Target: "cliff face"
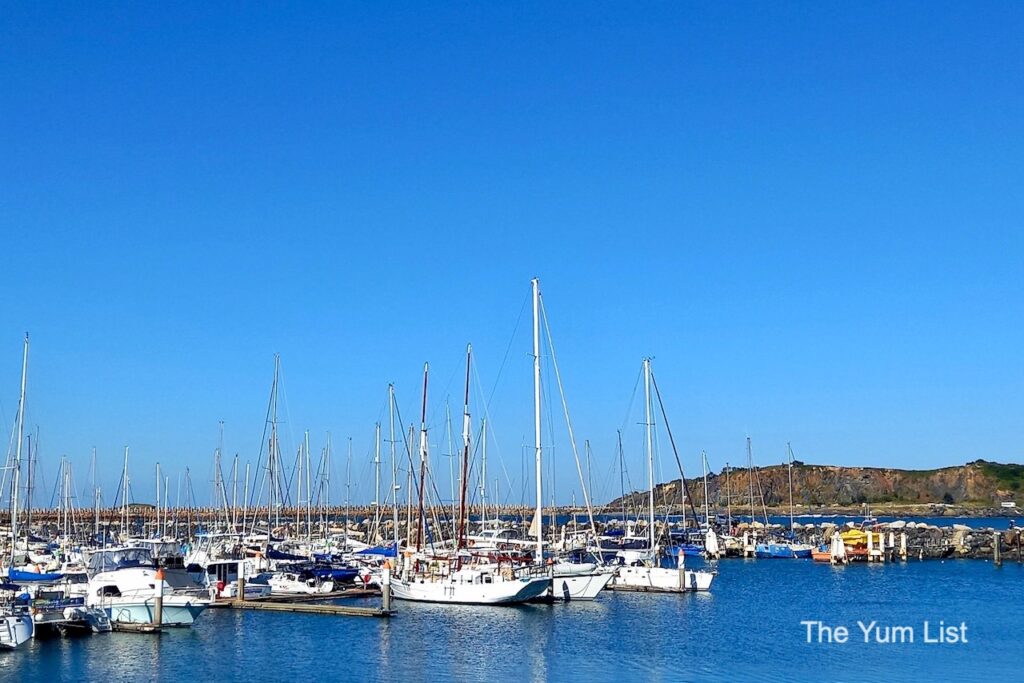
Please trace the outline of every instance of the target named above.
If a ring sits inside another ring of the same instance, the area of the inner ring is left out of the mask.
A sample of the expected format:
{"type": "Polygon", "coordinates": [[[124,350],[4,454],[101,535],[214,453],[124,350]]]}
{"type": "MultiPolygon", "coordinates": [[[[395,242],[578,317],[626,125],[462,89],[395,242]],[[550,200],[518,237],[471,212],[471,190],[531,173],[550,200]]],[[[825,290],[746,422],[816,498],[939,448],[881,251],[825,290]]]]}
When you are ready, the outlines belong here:
{"type": "MultiPolygon", "coordinates": [[[[814,506],[896,503],[973,503],[991,505],[1016,498],[1019,505],[1024,501],[1024,465],[1007,465],[979,460],[965,465],[931,470],[905,470],[882,468],[843,467],[795,463],[792,468],[794,504],[814,506]]],[[[760,506],[762,493],[767,506],[789,505],[789,469],[784,465],[756,468],[752,478],[748,469],[735,468],[708,476],[708,496],[712,506],[724,506],[729,499],[733,506],[749,506],[751,483],[756,507],[760,506]]],[[[680,480],[676,480],[656,485],[655,496],[658,504],[677,504],[681,501],[680,480]]],[[[696,507],[704,504],[704,480],[687,478],[688,494],[696,507]]],[[[641,491],[624,497],[640,503],[641,491]]],[[[608,504],[609,508],[622,507],[622,498],[608,504]]]]}

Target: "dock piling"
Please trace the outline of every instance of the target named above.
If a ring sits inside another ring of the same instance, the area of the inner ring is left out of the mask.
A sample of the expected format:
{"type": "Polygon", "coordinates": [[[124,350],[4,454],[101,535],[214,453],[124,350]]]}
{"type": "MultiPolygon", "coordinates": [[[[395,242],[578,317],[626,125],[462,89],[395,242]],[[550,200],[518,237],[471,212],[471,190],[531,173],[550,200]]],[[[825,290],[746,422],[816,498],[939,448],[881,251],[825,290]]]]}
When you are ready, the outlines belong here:
{"type": "Polygon", "coordinates": [[[994,564],[997,566],[1001,566],[1002,562],[1001,553],[1001,534],[997,531],[993,531],[993,544],[994,564]]]}
{"type": "Polygon", "coordinates": [[[162,568],[158,568],[155,577],[155,592],[154,601],[153,624],[157,629],[162,628],[163,606],[163,592],[164,574],[162,568]]]}
{"type": "Polygon", "coordinates": [[[382,594],[382,607],[385,612],[391,612],[391,569],[389,561],[385,563],[382,574],[382,584],[381,588],[382,594]]]}

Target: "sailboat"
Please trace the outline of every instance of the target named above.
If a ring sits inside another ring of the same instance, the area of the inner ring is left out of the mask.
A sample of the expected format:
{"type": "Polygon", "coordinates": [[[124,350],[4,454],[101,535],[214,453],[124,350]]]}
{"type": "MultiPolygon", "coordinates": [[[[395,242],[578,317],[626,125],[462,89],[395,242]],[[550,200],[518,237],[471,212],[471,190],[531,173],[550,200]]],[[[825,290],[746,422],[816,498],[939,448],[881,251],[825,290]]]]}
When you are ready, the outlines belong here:
{"type": "Polygon", "coordinates": [[[812,557],[814,549],[812,545],[795,542],[792,538],[794,531],[793,475],[792,471],[793,465],[793,454],[791,446],[787,442],[790,516],[789,539],[784,540],[770,539],[756,545],[755,554],[757,558],[782,559],[806,559],[812,557]]]}
{"type": "MultiPolygon", "coordinates": [[[[537,597],[547,591],[550,585],[550,577],[530,567],[518,568],[509,559],[493,561],[485,555],[475,555],[466,547],[465,518],[460,520],[454,553],[447,554],[430,552],[422,546],[427,526],[424,516],[424,501],[427,465],[429,459],[426,420],[427,393],[429,365],[424,364],[423,397],[421,416],[419,494],[419,519],[417,524],[415,552],[407,546],[399,575],[391,579],[392,594],[397,599],[410,601],[476,605],[504,605],[522,603],[537,597]]],[[[463,462],[467,464],[470,446],[469,383],[472,347],[467,345],[466,376],[466,393],[464,419],[464,449],[463,462]]],[[[464,473],[461,514],[466,515],[464,492],[468,478],[464,473]]]]}
{"type": "MultiPolygon", "coordinates": [[[[563,558],[552,558],[550,566],[552,589],[550,597],[566,601],[577,600],[593,600],[608,584],[614,576],[614,569],[606,567],[596,562],[573,562],[563,558]]],[[[536,561],[540,563],[544,559],[542,477],[541,407],[540,336],[541,297],[539,279],[535,278],[531,281],[533,306],[533,356],[536,508],[530,535],[536,538],[536,561]]],[[[584,483],[583,490],[592,532],[596,536],[588,493],[584,483]]],[[[566,418],[574,451],[575,445],[570,422],[566,418]]]]}
{"type": "MultiPolygon", "coordinates": [[[[34,632],[34,621],[27,605],[22,603],[15,597],[20,587],[12,583],[0,583],[0,593],[8,596],[0,605],[0,647],[10,649],[17,647],[30,639],[34,632]]],[[[11,554],[9,570],[13,568],[18,536],[17,524],[18,520],[18,494],[21,452],[24,435],[24,424],[29,344],[29,338],[27,333],[24,339],[22,372],[17,417],[17,441],[13,466],[11,509],[11,554]]]]}
{"type": "Polygon", "coordinates": [[[686,570],[682,553],[677,555],[677,569],[659,567],[659,550],[655,535],[654,485],[653,430],[651,392],[651,361],[646,357],[643,362],[645,397],[645,428],[649,491],[649,517],[647,521],[648,549],[621,551],[616,554],[620,564],[616,575],[610,585],[612,589],[663,592],[709,591],[715,574],[710,572],[686,570]]]}

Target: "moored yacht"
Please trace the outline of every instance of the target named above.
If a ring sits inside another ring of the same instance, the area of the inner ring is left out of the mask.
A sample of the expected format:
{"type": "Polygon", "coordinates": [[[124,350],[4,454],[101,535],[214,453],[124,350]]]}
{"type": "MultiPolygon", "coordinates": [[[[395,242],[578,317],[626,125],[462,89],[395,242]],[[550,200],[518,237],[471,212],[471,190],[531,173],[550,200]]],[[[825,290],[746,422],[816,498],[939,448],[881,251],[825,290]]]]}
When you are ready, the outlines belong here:
{"type": "Polygon", "coordinates": [[[87,607],[100,607],[114,623],[153,623],[155,618],[156,596],[162,594],[162,626],[189,627],[211,602],[207,592],[199,586],[171,585],[156,564],[149,548],[115,548],[95,551],[89,558],[89,580],[86,599],[87,607]]]}

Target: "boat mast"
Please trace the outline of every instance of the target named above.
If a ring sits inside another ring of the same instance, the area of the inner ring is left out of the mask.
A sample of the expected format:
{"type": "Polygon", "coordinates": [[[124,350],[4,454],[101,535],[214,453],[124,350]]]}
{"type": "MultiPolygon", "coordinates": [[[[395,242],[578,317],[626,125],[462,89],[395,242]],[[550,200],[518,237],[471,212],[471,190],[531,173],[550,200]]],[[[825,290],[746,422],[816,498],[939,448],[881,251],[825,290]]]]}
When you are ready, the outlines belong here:
{"type": "Polygon", "coordinates": [[[484,417],[481,423],[481,473],[480,478],[481,484],[480,488],[481,506],[481,520],[483,525],[486,525],[487,519],[487,509],[486,504],[487,490],[487,421],[484,417]]]}
{"type": "Polygon", "coordinates": [[[420,448],[420,464],[418,498],[417,544],[416,548],[417,552],[421,549],[425,535],[426,523],[424,505],[425,483],[428,452],[428,447],[426,421],[427,390],[429,367],[429,363],[424,363],[424,370],[423,393],[421,413],[420,448]]]}
{"type": "Polygon", "coordinates": [[[311,468],[309,438],[309,431],[305,429],[305,465],[306,487],[306,530],[307,542],[312,542],[312,509],[311,474],[310,472],[311,468]]]}
{"type": "Polygon", "coordinates": [[[379,421],[375,425],[375,452],[374,461],[375,483],[374,507],[373,540],[372,542],[376,543],[380,536],[381,514],[381,483],[380,479],[381,451],[381,425],[379,421]]]}
{"type": "Polygon", "coordinates": [[[275,354],[274,376],[272,386],[271,411],[271,430],[270,443],[268,449],[268,464],[270,480],[270,489],[268,499],[268,520],[267,541],[269,545],[272,537],[272,530],[275,525],[271,515],[276,512],[276,518],[279,526],[280,512],[279,508],[280,492],[278,478],[277,409],[278,389],[280,362],[280,356],[275,354]]]}
{"type": "Polygon", "coordinates": [[[650,358],[645,358],[643,362],[645,395],[645,421],[646,443],[649,479],[649,527],[648,532],[651,552],[655,551],[655,536],[654,525],[655,521],[654,508],[654,475],[652,411],[650,385],[650,358]]]}
{"type": "Polygon", "coordinates": [[[463,426],[463,454],[460,469],[460,496],[458,525],[456,549],[460,550],[465,545],[466,523],[467,512],[466,505],[471,437],[471,417],[469,409],[470,371],[472,348],[471,344],[467,344],[466,357],[466,375],[463,426]]]}
{"type": "Polygon", "coordinates": [[[122,535],[127,538],[128,530],[128,505],[127,501],[129,481],[128,470],[128,464],[129,448],[126,444],[123,470],[122,493],[122,535]]]}
{"type": "Polygon", "coordinates": [[[99,490],[96,484],[96,448],[93,446],[92,451],[91,465],[92,473],[92,487],[93,497],[94,519],[94,535],[99,535],[99,490]]]}
{"type": "Polygon", "coordinates": [[[33,496],[34,486],[35,470],[33,458],[32,436],[30,433],[27,438],[27,474],[26,497],[26,505],[25,509],[26,513],[26,536],[31,533],[33,496]]]}
{"type": "Polygon", "coordinates": [[[705,524],[710,529],[709,506],[708,481],[708,471],[706,453],[707,452],[702,450],[702,464],[704,484],[704,490],[705,524]]]}
{"type": "Polygon", "coordinates": [[[346,550],[348,549],[349,543],[350,503],[351,481],[350,482],[352,455],[352,437],[350,436],[347,441],[346,474],[346,489],[345,512],[345,522],[344,541],[346,550]]]}
{"type": "Polygon", "coordinates": [[[394,387],[393,383],[389,383],[388,387],[389,399],[389,435],[392,477],[392,507],[393,539],[395,546],[396,560],[397,558],[399,534],[398,495],[396,450],[395,435],[395,406],[394,387]]]}
{"type": "Polygon", "coordinates": [[[156,497],[154,509],[155,516],[154,519],[154,529],[158,537],[159,535],[161,510],[161,482],[162,478],[160,468],[160,464],[158,461],[155,468],[156,484],[156,497]]]}
{"type": "Polygon", "coordinates": [[[789,485],[790,509],[790,531],[793,532],[794,526],[794,515],[793,492],[793,455],[790,442],[787,442],[788,465],[789,485]]]}
{"type": "Polygon", "coordinates": [[[29,336],[27,332],[24,337],[23,350],[23,359],[18,410],[17,429],[17,442],[15,452],[14,470],[12,478],[11,520],[12,545],[10,566],[13,567],[16,550],[18,532],[17,528],[18,518],[18,503],[21,455],[24,436],[24,425],[27,379],[27,371],[29,347],[29,336]]]}
{"type": "MultiPolygon", "coordinates": [[[[617,446],[619,462],[620,488],[620,499],[623,503],[621,508],[623,524],[625,527],[627,520],[626,491],[625,490],[625,470],[624,455],[621,432],[621,428],[617,432],[617,446]]],[[[629,501],[632,502],[632,494],[629,501]]]]}
{"type": "Polygon", "coordinates": [[[753,469],[752,452],[751,439],[748,435],[746,439],[748,473],[749,487],[749,497],[751,516],[751,526],[756,518],[754,504],[753,481],[754,474],[753,469]]]}
{"type": "Polygon", "coordinates": [[[535,559],[536,563],[543,563],[542,474],[541,415],[541,399],[540,352],[539,348],[540,340],[539,297],[540,299],[539,278],[533,278],[531,282],[532,286],[533,320],[534,411],[535,447],[536,505],[535,515],[538,523],[537,530],[537,555],[535,559]]]}
{"type": "Polygon", "coordinates": [[[725,466],[726,480],[726,487],[727,493],[726,497],[727,505],[727,524],[731,534],[731,528],[732,530],[731,515],[731,486],[730,467],[728,461],[725,466]]]}

